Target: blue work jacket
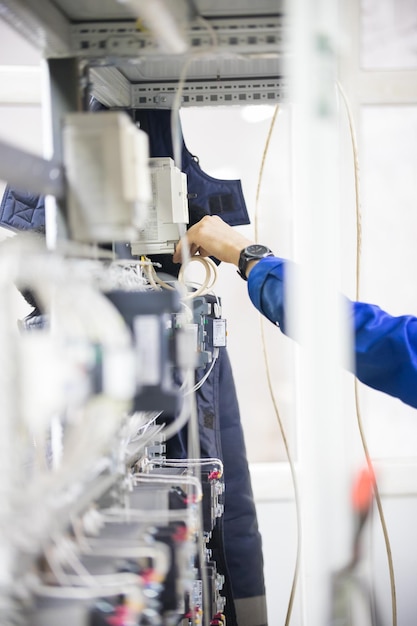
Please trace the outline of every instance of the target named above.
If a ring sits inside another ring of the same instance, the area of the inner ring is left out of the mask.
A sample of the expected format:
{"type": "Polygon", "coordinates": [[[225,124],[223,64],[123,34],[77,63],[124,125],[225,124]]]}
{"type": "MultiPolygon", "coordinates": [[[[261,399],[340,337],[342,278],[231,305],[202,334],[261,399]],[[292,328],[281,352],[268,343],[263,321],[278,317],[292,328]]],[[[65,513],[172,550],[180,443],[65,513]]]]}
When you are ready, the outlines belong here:
{"type": "MultiPolygon", "coordinates": [[[[417,318],[411,315],[392,316],[376,305],[359,302],[348,301],[354,341],[354,372],[360,381],[373,388],[398,398],[408,405],[417,408],[417,318]]],[[[277,257],[268,257],[256,263],[249,275],[248,282],[249,295],[256,308],[272,322],[279,325],[282,331],[287,334],[285,303],[285,278],[288,261],[277,257]]]]}

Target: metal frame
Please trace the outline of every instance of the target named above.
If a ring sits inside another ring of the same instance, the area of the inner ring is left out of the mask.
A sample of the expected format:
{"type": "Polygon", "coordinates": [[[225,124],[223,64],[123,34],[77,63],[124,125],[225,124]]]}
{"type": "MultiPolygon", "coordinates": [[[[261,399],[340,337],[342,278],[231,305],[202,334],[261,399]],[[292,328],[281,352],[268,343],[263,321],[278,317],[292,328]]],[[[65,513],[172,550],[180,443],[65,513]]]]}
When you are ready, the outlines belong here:
{"type": "MultiPolygon", "coordinates": [[[[284,99],[287,92],[287,84],[285,80],[278,78],[269,78],[265,79],[226,81],[193,81],[182,86],[181,106],[212,106],[221,105],[266,104],[275,103],[284,99]]],[[[131,104],[132,108],[171,108],[177,91],[177,84],[157,83],[145,83],[143,84],[132,85],[132,95],[131,104]]]]}
{"type": "MultiPolygon", "coordinates": [[[[188,55],[192,55],[201,50],[212,48],[216,55],[224,53],[269,54],[276,56],[285,52],[285,38],[286,20],[282,15],[240,17],[205,20],[203,24],[197,21],[190,24],[184,37],[189,43],[188,55]]],[[[160,47],[148,31],[139,30],[137,22],[116,21],[110,22],[81,23],[73,26],[71,30],[71,53],[79,54],[86,58],[102,57],[103,55],[132,57],[155,55],[159,57],[164,55],[160,47]]]]}
{"type": "MultiPolygon", "coordinates": [[[[187,53],[172,55],[164,53],[159,42],[150,32],[142,30],[137,19],[132,18],[131,8],[113,0],[85,3],[68,0],[36,0],[1,0],[0,5],[0,16],[41,51],[48,62],[54,163],[62,162],[61,147],[61,116],[67,112],[79,109],[89,91],[108,107],[153,108],[172,108],[180,84],[181,88],[180,106],[205,106],[274,103],[284,100],[287,94],[287,82],[284,75],[283,63],[287,54],[286,18],[280,11],[280,2],[263,0],[260,14],[255,13],[256,9],[248,0],[241,0],[230,7],[222,3],[213,11],[221,12],[221,16],[195,18],[184,26],[184,38],[187,43],[187,53]],[[88,16],[97,15],[101,10],[103,16],[101,20],[85,21],[88,16]],[[76,23],[75,16],[82,21],[76,23]]],[[[205,11],[210,13],[210,8],[200,1],[205,11]]],[[[28,155],[22,153],[21,157],[27,164],[28,155]]],[[[64,200],[60,209],[65,216],[64,200]]],[[[173,5],[166,3],[167,10],[173,5]]]]}
{"type": "Polygon", "coordinates": [[[279,2],[263,1],[263,13],[239,14],[239,5],[245,12],[244,0],[236,6],[222,8],[222,17],[196,18],[184,26],[184,38],[187,43],[187,51],[183,54],[167,54],[150,31],[141,30],[140,22],[127,13],[127,9],[115,1],[107,0],[102,3],[103,19],[92,21],[82,20],[76,23],[68,17],[75,9],[76,15],[96,15],[100,8],[100,2],[83,9],[80,3],[74,8],[69,0],[39,0],[35,3],[23,0],[1,0],[0,15],[37,47],[48,59],[73,58],[81,65],[89,66],[94,95],[109,106],[154,107],[170,107],[185,65],[187,69],[181,106],[222,105],[281,101],[286,94],[283,86],[284,66],[287,55],[287,20],[279,9],[279,2]],[[117,19],[107,19],[111,14],[121,14],[117,19]],[[270,14],[264,14],[269,5],[271,10],[270,14]]]}

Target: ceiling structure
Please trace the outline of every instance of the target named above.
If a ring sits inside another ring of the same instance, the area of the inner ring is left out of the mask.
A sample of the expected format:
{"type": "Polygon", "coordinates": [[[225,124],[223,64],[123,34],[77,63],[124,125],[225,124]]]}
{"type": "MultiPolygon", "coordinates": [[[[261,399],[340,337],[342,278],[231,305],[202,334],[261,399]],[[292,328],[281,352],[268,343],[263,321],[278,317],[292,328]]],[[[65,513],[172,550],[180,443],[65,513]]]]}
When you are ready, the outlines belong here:
{"type": "Polygon", "coordinates": [[[7,0],[0,3],[0,15],[41,50],[45,58],[77,58],[88,66],[94,94],[107,106],[169,108],[181,83],[181,106],[275,103],[285,98],[287,87],[285,76],[285,60],[287,56],[287,21],[282,8],[282,0],[141,0],[39,0],[35,3],[26,0],[7,0]]]}

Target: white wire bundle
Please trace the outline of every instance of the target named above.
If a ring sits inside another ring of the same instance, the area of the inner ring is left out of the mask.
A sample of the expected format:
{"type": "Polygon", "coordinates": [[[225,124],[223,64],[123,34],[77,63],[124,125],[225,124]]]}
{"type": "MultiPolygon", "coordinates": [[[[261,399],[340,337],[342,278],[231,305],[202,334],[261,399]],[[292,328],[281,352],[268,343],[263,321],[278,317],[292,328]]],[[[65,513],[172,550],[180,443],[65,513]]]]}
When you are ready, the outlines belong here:
{"type": "Polygon", "coordinates": [[[129,291],[144,291],[149,289],[148,283],[144,271],[144,263],[138,260],[132,259],[119,259],[112,262],[104,273],[102,270],[98,278],[100,288],[104,291],[108,291],[112,289],[121,289],[129,291]]]}
{"type": "Polygon", "coordinates": [[[175,281],[171,284],[161,279],[158,275],[153,264],[150,260],[145,258],[143,262],[143,270],[147,279],[152,287],[157,290],[162,289],[173,290],[178,289],[183,290],[182,297],[182,303],[204,294],[211,292],[217,279],[217,268],[214,262],[209,258],[203,257],[199,255],[194,255],[181,265],[177,281],[175,281]],[[192,262],[197,262],[204,266],[205,272],[205,278],[201,284],[192,283],[186,280],[185,275],[186,270],[192,262]],[[195,289],[190,291],[191,286],[195,289]]]}
{"type": "MultiPolygon", "coordinates": [[[[65,357],[65,347],[75,342],[100,345],[105,350],[120,350],[127,355],[131,347],[130,334],[120,314],[107,298],[94,288],[84,267],[78,266],[78,271],[59,256],[44,251],[36,238],[25,236],[7,242],[0,257],[0,273],[4,294],[7,283],[14,283],[33,291],[42,309],[50,313],[50,337],[62,344],[65,357]]],[[[61,463],[53,472],[44,466],[36,468],[26,485],[2,500],[10,503],[0,521],[6,532],[13,530],[13,536],[17,537],[20,524],[28,534],[25,538],[26,548],[32,541],[32,548],[35,552],[48,534],[48,528],[53,522],[58,500],[57,495],[82,482],[90,475],[98,461],[113,447],[115,434],[120,428],[130,403],[129,397],[107,395],[106,392],[90,396],[82,406],[75,406],[68,414],[68,407],[62,407],[66,417],[61,463]],[[39,502],[43,503],[41,516],[33,515],[39,507],[39,502]]],[[[7,447],[13,443],[6,440],[12,424],[14,430],[20,431],[19,445],[20,459],[24,454],[31,436],[31,425],[23,422],[18,406],[2,413],[4,442],[7,447]]],[[[9,388],[16,381],[4,380],[8,394],[19,398],[18,387],[9,388]]],[[[13,484],[9,466],[9,474],[4,477],[4,481],[13,484]]],[[[35,431],[40,432],[41,428],[35,424],[35,431]]],[[[40,364],[44,354],[38,354],[40,364]]],[[[49,425],[47,418],[44,424],[45,428],[49,425]]],[[[67,400],[71,404],[71,396],[67,400]]]]}

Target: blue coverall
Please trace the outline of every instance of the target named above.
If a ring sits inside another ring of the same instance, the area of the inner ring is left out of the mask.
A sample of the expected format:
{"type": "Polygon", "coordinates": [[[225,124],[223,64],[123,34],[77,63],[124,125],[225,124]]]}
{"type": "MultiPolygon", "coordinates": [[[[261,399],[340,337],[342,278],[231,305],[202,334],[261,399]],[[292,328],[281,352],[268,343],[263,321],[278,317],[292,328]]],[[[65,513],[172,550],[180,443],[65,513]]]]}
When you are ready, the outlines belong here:
{"type": "MultiPolygon", "coordinates": [[[[354,333],[354,357],[355,374],[360,381],[373,388],[398,398],[408,405],[417,408],[417,317],[406,315],[395,317],[387,313],[377,306],[361,302],[349,302],[354,333]]],[[[248,282],[249,295],[256,308],[272,322],[279,325],[282,331],[286,334],[285,311],[285,271],[289,261],[272,256],[261,260],[253,268],[249,275],[248,282]]]]}

